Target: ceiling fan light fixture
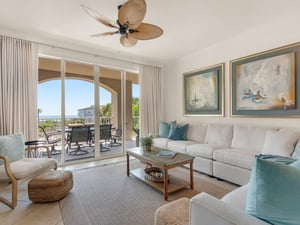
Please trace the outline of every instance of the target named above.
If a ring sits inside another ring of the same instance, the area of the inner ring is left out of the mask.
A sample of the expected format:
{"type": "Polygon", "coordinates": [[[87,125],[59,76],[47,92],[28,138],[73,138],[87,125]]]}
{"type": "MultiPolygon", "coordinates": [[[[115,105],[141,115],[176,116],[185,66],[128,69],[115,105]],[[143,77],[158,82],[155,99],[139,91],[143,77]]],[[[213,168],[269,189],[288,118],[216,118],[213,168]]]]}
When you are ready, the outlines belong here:
{"type": "Polygon", "coordinates": [[[146,13],[146,4],[145,0],[129,0],[122,5],[118,5],[118,18],[115,22],[105,17],[96,11],[86,6],[82,5],[81,6],[86,13],[101,23],[108,27],[113,28],[117,28],[117,31],[106,32],[98,34],[92,35],[94,37],[113,35],[118,33],[121,35],[120,39],[120,43],[125,47],[130,47],[135,46],[138,40],[147,40],[156,38],[162,35],[163,31],[160,27],[150,24],[146,23],[142,23],[146,13]]]}
{"type": "Polygon", "coordinates": [[[138,40],[128,35],[126,36],[121,36],[120,41],[121,44],[125,47],[132,47],[136,45],[138,40]]]}

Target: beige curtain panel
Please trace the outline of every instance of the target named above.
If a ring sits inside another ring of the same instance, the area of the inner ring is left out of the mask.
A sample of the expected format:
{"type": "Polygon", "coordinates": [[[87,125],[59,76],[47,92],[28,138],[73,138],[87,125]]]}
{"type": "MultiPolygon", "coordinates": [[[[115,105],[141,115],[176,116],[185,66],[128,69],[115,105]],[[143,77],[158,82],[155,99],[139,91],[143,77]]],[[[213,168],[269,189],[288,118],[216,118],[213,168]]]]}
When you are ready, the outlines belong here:
{"type": "Polygon", "coordinates": [[[0,56],[0,135],[7,135],[19,133],[23,133],[26,140],[36,140],[38,132],[37,109],[37,94],[38,72],[38,47],[34,44],[30,42],[7,37],[0,37],[0,47],[1,51],[0,56]]]}
{"type": "Polygon", "coordinates": [[[161,69],[159,68],[148,66],[140,66],[140,91],[141,89],[140,98],[140,114],[141,130],[140,134],[142,137],[150,134],[156,136],[158,132],[161,115],[161,69]]]}

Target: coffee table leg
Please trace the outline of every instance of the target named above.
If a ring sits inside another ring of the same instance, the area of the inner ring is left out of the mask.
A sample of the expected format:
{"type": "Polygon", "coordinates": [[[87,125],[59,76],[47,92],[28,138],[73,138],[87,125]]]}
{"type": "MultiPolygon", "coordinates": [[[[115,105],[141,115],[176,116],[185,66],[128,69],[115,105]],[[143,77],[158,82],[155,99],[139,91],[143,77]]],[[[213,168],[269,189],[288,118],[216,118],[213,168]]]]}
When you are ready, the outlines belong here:
{"type": "Polygon", "coordinates": [[[193,170],[193,159],[190,163],[190,187],[193,191],[194,187],[194,183],[193,170]]]}
{"type": "Polygon", "coordinates": [[[129,156],[128,151],[126,155],[127,159],[127,176],[131,175],[129,174],[130,172],[129,173],[130,169],[129,160],[129,156]]]}
{"type": "Polygon", "coordinates": [[[164,171],[164,198],[167,202],[168,198],[168,169],[165,168],[164,171]]]}

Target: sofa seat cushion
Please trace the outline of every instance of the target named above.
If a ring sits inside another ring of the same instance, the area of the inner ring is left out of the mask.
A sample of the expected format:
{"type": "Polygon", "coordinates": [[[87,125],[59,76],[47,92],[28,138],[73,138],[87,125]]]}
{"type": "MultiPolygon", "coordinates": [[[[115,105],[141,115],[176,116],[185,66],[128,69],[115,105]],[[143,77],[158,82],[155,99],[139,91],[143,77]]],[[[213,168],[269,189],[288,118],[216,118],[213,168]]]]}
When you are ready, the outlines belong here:
{"type": "Polygon", "coordinates": [[[218,149],[224,148],[224,146],[215,145],[209,144],[191,144],[193,145],[188,145],[186,150],[188,154],[198,157],[204,157],[202,158],[212,159],[213,157],[213,152],[218,149]]]}
{"type": "Polygon", "coordinates": [[[171,141],[167,138],[163,138],[159,137],[157,138],[155,138],[153,139],[154,143],[153,145],[156,147],[161,148],[165,148],[163,149],[167,148],[167,145],[168,141],[171,141]]]}
{"type": "Polygon", "coordinates": [[[243,211],[245,210],[246,206],[247,194],[248,188],[248,184],[246,184],[225,195],[221,200],[227,203],[232,206],[232,207],[237,208],[243,211]]]}
{"type": "Polygon", "coordinates": [[[251,170],[253,166],[255,159],[255,155],[260,154],[257,152],[251,151],[243,149],[221,149],[223,150],[218,150],[214,151],[213,155],[213,159],[219,162],[221,162],[227,164],[228,164],[246,169],[247,169],[251,170]]]}
{"type": "MultiPolygon", "coordinates": [[[[10,163],[10,167],[12,172],[18,181],[19,180],[29,177],[33,177],[38,175],[48,170],[56,168],[57,163],[55,159],[49,158],[26,158],[13,162],[10,163]]],[[[4,165],[0,165],[0,180],[4,180],[9,179],[6,174],[4,167],[4,165]]]]}
{"type": "Polygon", "coordinates": [[[174,141],[170,140],[167,144],[167,148],[174,151],[184,153],[186,153],[187,146],[194,144],[196,143],[192,141],[174,141]]]}

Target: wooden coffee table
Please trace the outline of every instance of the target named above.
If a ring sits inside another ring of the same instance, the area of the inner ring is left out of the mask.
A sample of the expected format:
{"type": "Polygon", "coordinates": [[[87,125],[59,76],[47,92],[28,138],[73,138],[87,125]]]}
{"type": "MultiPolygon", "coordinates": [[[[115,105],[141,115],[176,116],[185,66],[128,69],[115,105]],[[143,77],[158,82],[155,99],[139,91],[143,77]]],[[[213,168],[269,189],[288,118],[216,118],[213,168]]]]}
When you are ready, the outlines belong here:
{"type": "Polygon", "coordinates": [[[168,194],[185,188],[190,187],[193,191],[194,187],[193,168],[193,163],[194,157],[186,154],[181,153],[177,153],[175,157],[171,158],[165,158],[156,156],[160,151],[165,149],[154,148],[150,151],[145,151],[139,147],[135,148],[129,148],[126,150],[127,154],[127,176],[133,175],[151,186],[156,189],[160,191],[164,194],[164,199],[167,200],[168,198],[168,194]],[[139,168],[130,170],[130,159],[129,161],[130,155],[140,160],[145,163],[151,164],[153,166],[161,168],[164,172],[164,182],[161,183],[152,181],[146,178],[144,168],[139,168]],[[168,170],[177,167],[181,166],[189,163],[190,169],[190,182],[184,180],[177,177],[173,175],[169,177],[168,174],[168,170]]]}

